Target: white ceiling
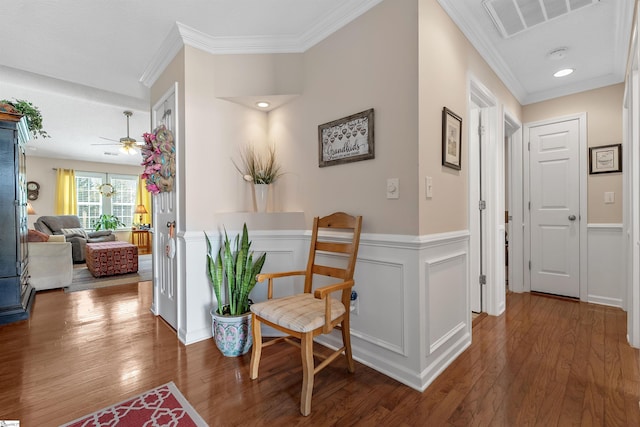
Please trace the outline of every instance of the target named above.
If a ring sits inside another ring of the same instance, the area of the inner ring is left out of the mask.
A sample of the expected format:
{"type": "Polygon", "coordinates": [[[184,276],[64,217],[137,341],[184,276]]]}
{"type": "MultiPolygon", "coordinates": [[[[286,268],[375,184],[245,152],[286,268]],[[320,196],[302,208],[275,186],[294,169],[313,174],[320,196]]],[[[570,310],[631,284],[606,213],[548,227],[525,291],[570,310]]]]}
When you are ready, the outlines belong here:
{"type": "Polygon", "coordinates": [[[561,2],[566,5],[586,3],[590,4],[545,22],[507,38],[502,37],[484,7],[482,0],[438,0],[443,7],[522,105],[622,82],[624,78],[634,6],[634,0],[509,0],[517,4],[535,6],[561,2]],[[563,78],[555,78],[552,74],[562,68],[575,68],[575,73],[563,78]],[[561,59],[550,58],[549,53],[559,48],[566,48],[566,56],[561,59]]]}
{"type": "MultiPolygon", "coordinates": [[[[137,139],[149,128],[149,91],[143,83],[168,36],[176,31],[177,23],[207,38],[217,52],[302,52],[383,0],[96,0],[79,2],[71,0],[0,1],[0,20],[3,31],[0,58],[0,98],[28,98],[43,110],[45,128],[53,138],[29,142],[30,155],[75,158],[104,162],[139,164],[139,157],[105,156],[104,151],[117,152],[117,147],[90,145],[109,142],[99,137],[118,139],[127,133],[123,110],[132,110],[131,136],[137,139]],[[27,88],[46,88],[46,94],[35,95],[27,88]],[[78,106],[77,98],[90,99],[78,106]]],[[[623,81],[634,0],[603,0],[505,39],[500,36],[480,0],[438,0],[520,102],[524,104],[623,81]],[[575,68],[576,72],[563,79],[552,78],[552,73],[565,65],[575,68]],[[565,58],[557,60],[548,59],[547,54],[558,46],[568,48],[565,58]]],[[[522,3],[553,0],[513,0],[522,3]]]]}

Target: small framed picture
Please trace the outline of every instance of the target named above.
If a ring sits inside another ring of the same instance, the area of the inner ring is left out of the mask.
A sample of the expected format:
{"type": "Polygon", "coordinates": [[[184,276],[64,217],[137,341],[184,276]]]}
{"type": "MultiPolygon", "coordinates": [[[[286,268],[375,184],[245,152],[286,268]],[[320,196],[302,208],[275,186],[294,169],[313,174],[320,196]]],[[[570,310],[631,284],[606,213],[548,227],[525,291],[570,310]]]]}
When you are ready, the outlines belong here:
{"type": "Polygon", "coordinates": [[[442,165],[461,171],[462,130],[462,118],[444,106],[442,113],[442,165]]]}
{"type": "Polygon", "coordinates": [[[621,144],[614,144],[612,145],[593,147],[589,147],[589,173],[592,174],[611,173],[622,172],[622,148],[621,144]]]}
{"type": "Polygon", "coordinates": [[[370,109],[365,111],[327,123],[318,126],[318,143],[319,167],[323,167],[376,158],[375,157],[374,142],[374,110],[370,109]]]}

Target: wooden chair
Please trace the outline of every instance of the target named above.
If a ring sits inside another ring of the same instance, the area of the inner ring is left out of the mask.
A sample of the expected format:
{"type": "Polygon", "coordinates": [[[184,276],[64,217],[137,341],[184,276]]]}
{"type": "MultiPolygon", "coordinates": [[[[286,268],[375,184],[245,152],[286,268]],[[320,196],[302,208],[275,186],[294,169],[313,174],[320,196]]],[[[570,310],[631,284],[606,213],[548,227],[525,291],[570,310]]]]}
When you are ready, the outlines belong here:
{"type": "Polygon", "coordinates": [[[345,353],[349,372],[353,373],[355,369],[351,351],[349,313],[351,290],[354,284],[353,278],[359,244],[362,216],[353,217],[341,211],[324,217],[314,219],[309,256],[306,270],[276,273],[258,274],[258,282],[268,279],[268,300],[251,305],[252,317],[253,345],[250,369],[250,379],[257,379],[262,348],[283,341],[301,347],[303,378],[300,407],[301,413],[306,416],[310,414],[314,375],[324,368],[341,354],[345,353]],[[273,279],[296,275],[305,275],[304,293],[296,295],[273,299],[273,279]],[[313,353],[313,340],[317,335],[330,333],[334,327],[341,329],[343,346],[328,356],[313,353]],[[346,257],[347,264],[345,268],[339,268],[317,264],[316,255],[328,253],[346,257]],[[350,232],[350,242],[346,243],[330,241],[325,237],[319,237],[319,229],[336,229],[350,232]],[[261,332],[261,322],[288,335],[263,342],[261,332]],[[340,282],[317,288],[312,295],[314,275],[340,279],[340,282]],[[341,292],[339,300],[330,296],[337,291],[341,292]],[[315,366],[314,355],[323,361],[315,366]]]}

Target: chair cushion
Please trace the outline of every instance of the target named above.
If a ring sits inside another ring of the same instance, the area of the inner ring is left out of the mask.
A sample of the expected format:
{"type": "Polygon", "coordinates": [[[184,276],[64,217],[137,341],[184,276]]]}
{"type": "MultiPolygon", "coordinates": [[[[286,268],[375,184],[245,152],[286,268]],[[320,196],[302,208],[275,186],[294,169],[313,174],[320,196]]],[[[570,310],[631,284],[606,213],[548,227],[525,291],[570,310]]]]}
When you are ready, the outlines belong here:
{"type": "MultiPolygon", "coordinates": [[[[258,303],[252,304],[250,308],[253,313],[266,320],[297,332],[309,332],[323,326],[325,322],[325,301],[321,299],[316,299],[312,294],[306,293],[281,298],[273,299],[258,303]]],[[[334,320],[345,313],[345,307],[341,302],[331,297],[331,320],[334,320]]]]}

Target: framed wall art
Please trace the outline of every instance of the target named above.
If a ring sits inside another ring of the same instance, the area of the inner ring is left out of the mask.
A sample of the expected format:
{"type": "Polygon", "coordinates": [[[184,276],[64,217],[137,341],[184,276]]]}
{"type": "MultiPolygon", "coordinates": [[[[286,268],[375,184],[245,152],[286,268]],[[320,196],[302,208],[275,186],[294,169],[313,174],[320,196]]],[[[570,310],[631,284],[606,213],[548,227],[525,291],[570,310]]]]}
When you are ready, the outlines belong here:
{"type": "Polygon", "coordinates": [[[461,171],[462,130],[462,118],[444,106],[442,113],[442,165],[461,171]]]}
{"type": "Polygon", "coordinates": [[[319,167],[323,167],[364,160],[375,158],[374,143],[374,110],[370,109],[365,111],[343,118],[326,123],[318,126],[318,139],[319,167]]]}
{"type": "Polygon", "coordinates": [[[609,173],[622,172],[622,148],[621,144],[614,144],[612,145],[593,147],[589,147],[589,173],[594,174],[609,173]]]}

